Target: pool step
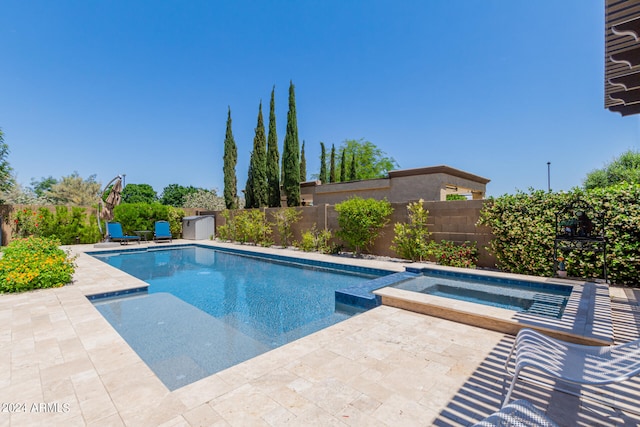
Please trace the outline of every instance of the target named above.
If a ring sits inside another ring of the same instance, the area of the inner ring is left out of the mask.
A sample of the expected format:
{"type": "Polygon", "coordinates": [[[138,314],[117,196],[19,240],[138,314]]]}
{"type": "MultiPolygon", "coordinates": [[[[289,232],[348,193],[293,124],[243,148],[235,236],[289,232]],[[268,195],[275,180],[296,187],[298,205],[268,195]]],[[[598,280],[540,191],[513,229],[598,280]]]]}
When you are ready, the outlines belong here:
{"type": "Polygon", "coordinates": [[[373,294],[372,291],[418,276],[418,274],[405,271],[384,276],[361,283],[352,287],[340,289],[335,291],[335,300],[336,304],[342,304],[369,309],[381,305],[381,298],[373,294]]]}
{"type": "Polygon", "coordinates": [[[558,295],[536,294],[533,298],[534,301],[527,311],[529,313],[547,317],[560,318],[562,307],[564,301],[564,297],[558,295]]]}

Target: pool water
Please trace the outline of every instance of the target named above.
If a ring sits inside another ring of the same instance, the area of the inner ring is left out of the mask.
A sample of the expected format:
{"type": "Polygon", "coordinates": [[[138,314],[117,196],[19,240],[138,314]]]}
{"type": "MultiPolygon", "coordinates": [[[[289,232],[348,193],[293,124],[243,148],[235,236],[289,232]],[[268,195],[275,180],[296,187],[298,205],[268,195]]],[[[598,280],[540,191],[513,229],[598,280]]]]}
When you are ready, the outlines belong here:
{"type": "Polygon", "coordinates": [[[572,286],[538,283],[519,280],[498,279],[468,274],[445,274],[433,272],[424,272],[418,276],[394,285],[395,288],[455,299],[465,301],[548,317],[559,318],[561,317],[572,290],[572,286]]]}
{"type": "Polygon", "coordinates": [[[311,268],[277,262],[269,262],[249,257],[217,251],[210,248],[193,246],[171,249],[91,254],[95,257],[148,283],[148,289],[124,295],[90,297],[95,306],[171,391],[185,385],[346,319],[357,313],[357,309],[337,310],[334,296],[336,290],[367,281],[376,276],[319,268],[311,268]]]}

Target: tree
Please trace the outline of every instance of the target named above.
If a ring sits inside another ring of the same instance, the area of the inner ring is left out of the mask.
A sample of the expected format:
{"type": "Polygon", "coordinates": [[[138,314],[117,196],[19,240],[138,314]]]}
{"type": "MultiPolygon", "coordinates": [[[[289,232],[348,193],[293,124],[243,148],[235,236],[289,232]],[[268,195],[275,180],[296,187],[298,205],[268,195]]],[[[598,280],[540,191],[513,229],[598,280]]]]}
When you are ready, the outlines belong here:
{"type": "Polygon", "coordinates": [[[162,195],[160,199],[160,203],[164,205],[178,207],[183,207],[185,200],[186,196],[193,193],[197,192],[198,188],[191,186],[186,187],[178,184],[171,184],[163,189],[162,195]]]}
{"type": "MultiPolygon", "coordinates": [[[[12,174],[12,169],[7,159],[9,153],[9,149],[8,145],[4,142],[3,133],[0,128],[0,193],[4,193],[8,192],[13,188],[15,184],[15,180],[12,174]]],[[[4,201],[0,199],[0,203],[4,201]]]]}
{"type": "Polygon", "coordinates": [[[352,181],[356,180],[356,156],[355,151],[352,155],[350,166],[349,175],[349,180],[352,181]]]}
{"type": "Polygon", "coordinates": [[[393,213],[393,209],[390,203],[386,200],[365,199],[355,196],[334,206],[338,216],[338,222],[341,229],[335,233],[354,249],[355,255],[359,255],[363,249],[367,249],[381,233],[381,229],[389,222],[389,216],[393,213]]]}
{"type": "Polygon", "coordinates": [[[224,183],[224,198],[227,209],[237,209],[237,185],[236,170],[235,170],[237,162],[237,149],[232,132],[232,123],[230,107],[228,108],[228,117],[226,125],[226,131],[224,143],[223,165],[224,183]]]}
{"type": "Polygon", "coordinates": [[[58,183],[58,180],[50,176],[48,177],[43,177],[39,180],[32,178],[31,181],[31,188],[36,197],[42,198],[46,192],[50,190],[52,186],[58,183]]]}
{"type": "Polygon", "coordinates": [[[335,147],[332,143],[332,147],[330,157],[330,167],[329,182],[332,183],[336,182],[336,178],[335,153],[336,155],[335,148],[335,147]]]}
{"type": "Polygon", "coordinates": [[[283,171],[284,173],[283,186],[287,199],[287,206],[300,206],[300,155],[298,134],[295,99],[295,89],[293,83],[290,81],[289,94],[289,110],[287,116],[287,126],[284,143],[283,156],[283,171]]]}
{"type": "Polygon", "coordinates": [[[624,182],[632,184],[640,184],[640,151],[629,150],[618,157],[608,164],[602,169],[598,169],[593,171],[588,174],[584,181],[584,187],[587,189],[604,188],[624,182]]]}
{"type": "Polygon", "coordinates": [[[29,188],[23,188],[21,184],[16,181],[14,186],[8,191],[2,193],[2,197],[4,203],[13,205],[17,204],[28,205],[38,205],[49,204],[50,202],[43,198],[38,198],[33,191],[29,188]]]}
{"type": "Polygon", "coordinates": [[[81,178],[77,172],[75,172],[69,176],[63,177],[57,184],[53,185],[50,190],[45,193],[45,197],[52,201],[54,204],[63,205],[88,206],[97,203],[99,199],[99,194],[101,190],[101,184],[95,181],[96,175],[92,175],[85,180],[81,178]]]}
{"type": "MultiPolygon", "coordinates": [[[[386,177],[389,171],[396,169],[399,167],[396,161],[391,157],[389,157],[372,142],[361,140],[344,140],[340,149],[350,155],[356,154],[357,162],[357,175],[355,179],[370,179],[386,177]]],[[[342,171],[342,161],[339,166],[342,171]]]]}
{"type": "Polygon", "coordinates": [[[326,156],[326,151],[325,146],[323,142],[320,142],[321,149],[320,162],[320,171],[318,179],[323,183],[327,183],[327,170],[326,165],[327,161],[326,156]]]}
{"type": "Polygon", "coordinates": [[[257,208],[267,206],[268,202],[268,187],[266,165],[267,160],[265,131],[262,112],[262,104],[260,101],[257,123],[249,167],[247,184],[245,190],[245,208],[257,208]]]}
{"type": "Polygon", "coordinates": [[[215,211],[220,211],[225,209],[225,199],[217,195],[216,189],[208,190],[198,188],[196,192],[185,195],[184,208],[196,208],[215,211]]]}
{"type": "Polygon", "coordinates": [[[347,181],[346,168],[346,150],[344,149],[343,148],[342,152],[340,164],[340,176],[338,180],[341,182],[343,182],[347,181]]]}
{"type": "Polygon", "coordinates": [[[157,202],[158,199],[156,191],[148,184],[127,184],[124,188],[121,195],[122,199],[122,203],[126,204],[137,203],[152,203],[157,202]]]}
{"type": "Polygon", "coordinates": [[[306,167],[305,146],[305,141],[303,140],[301,151],[300,164],[300,182],[304,182],[307,180],[306,175],[306,167]]]}
{"type": "Polygon", "coordinates": [[[274,96],[275,86],[273,87],[271,95],[269,121],[269,127],[267,145],[267,165],[268,205],[270,207],[281,207],[280,190],[280,178],[279,157],[277,135],[276,127],[275,104],[274,96]]]}

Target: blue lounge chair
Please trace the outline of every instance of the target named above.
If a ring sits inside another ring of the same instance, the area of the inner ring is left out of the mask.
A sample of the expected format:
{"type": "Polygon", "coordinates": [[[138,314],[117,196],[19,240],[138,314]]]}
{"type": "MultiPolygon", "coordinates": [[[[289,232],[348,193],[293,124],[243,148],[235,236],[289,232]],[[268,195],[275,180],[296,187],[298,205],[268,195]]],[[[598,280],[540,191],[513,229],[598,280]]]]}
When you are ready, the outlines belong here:
{"type": "Polygon", "coordinates": [[[157,242],[165,240],[172,241],[172,235],[170,230],[169,221],[155,221],[154,237],[154,241],[157,242]]]}
{"type": "Polygon", "coordinates": [[[115,242],[119,242],[122,244],[128,244],[129,241],[136,241],[140,244],[140,236],[134,236],[124,235],[121,224],[117,222],[107,222],[107,240],[115,242]]]}

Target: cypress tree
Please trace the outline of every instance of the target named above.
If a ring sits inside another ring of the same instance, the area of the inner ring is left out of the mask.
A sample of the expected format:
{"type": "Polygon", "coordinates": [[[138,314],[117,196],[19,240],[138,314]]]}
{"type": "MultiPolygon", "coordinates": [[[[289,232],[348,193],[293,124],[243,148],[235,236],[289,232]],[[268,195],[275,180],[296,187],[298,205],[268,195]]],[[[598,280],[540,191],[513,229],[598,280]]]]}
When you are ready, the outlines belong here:
{"type": "Polygon", "coordinates": [[[289,94],[289,110],[287,116],[287,127],[284,141],[283,156],[283,170],[284,176],[283,183],[283,187],[287,197],[287,206],[300,206],[300,154],[295,101],[295,89],[293,83],[290,81],[289,94]]]}
{"type": "Polygon", "coordinates": [[[235,170],[237,162],[237,149],[232,132],[232,122],[230,108],[229,106],[228,113],[228,117],[226,125],[226,133],[224,143],[223,165],[224,183],[224,195],[225,205],[227,209],[237,209],[237,185],[236,172],[235,170]]]}
{"type": "Polygon", "coordinates": [[[319,180],[323,183],[327,183],[327,176],[326,161],[327,163],[326,155],[326,151],[325,146],[323,142],[320,142],[321,147],[320,164],[319,180]]]}
{"type": "Polygon", "coordinates": [[[356,156],[355,151],[352,155],[349,174],[349,180],[352,181],[356,180],[356,156]]]}
{"type": "Polygon", "coordinates": [[[248,209],[253,208],[255,203],[254,192],[254,184],[253,161],[254,156],[252,152],[251,156],[250,163],[248,171],[248,176],[244,191],[245,203],[245,208],[248,209]]]}
{"type": "Polygon", "coordinates": [[[268,207],[281,207],[280,194],[280,165],[276,127],[275,106],[274,93],[275,87],[274,85],[271,95],[269,119],[268,144],[267,165],[268,199],[268,207]]]}
{"type": "Polygon", "coordinates": [[[340,177],[338,181],[343,182],[347,181],[346,168],[346,150],[343,149],[342,152],[340,167],[340,177]]]}
{"type": "Polygon", "coordinates": [[[259,208],[267,205],[267,190],[266,157],[266,142],[262,111],[262,104],[260,101],[257,123],[254,140],[249,169],[247,184],[245,191],[245,196],[246,200],[245,207],[250,208],[259,208]]]}
{"type": "Polygon", "coordinates": [[[330,157],[330,165],[329,182],[332,183],[336,182],[336,178],[335,173],[336,175],[335,160],[335,147],[332,143],[332,147],[330,157]]]}
{"type": "Polygon", "coordinates": [[[300,164],[300,182],[306,182],[306,168],[305,147],[305,141],[303,140],[301,151],[300,164]]]}

